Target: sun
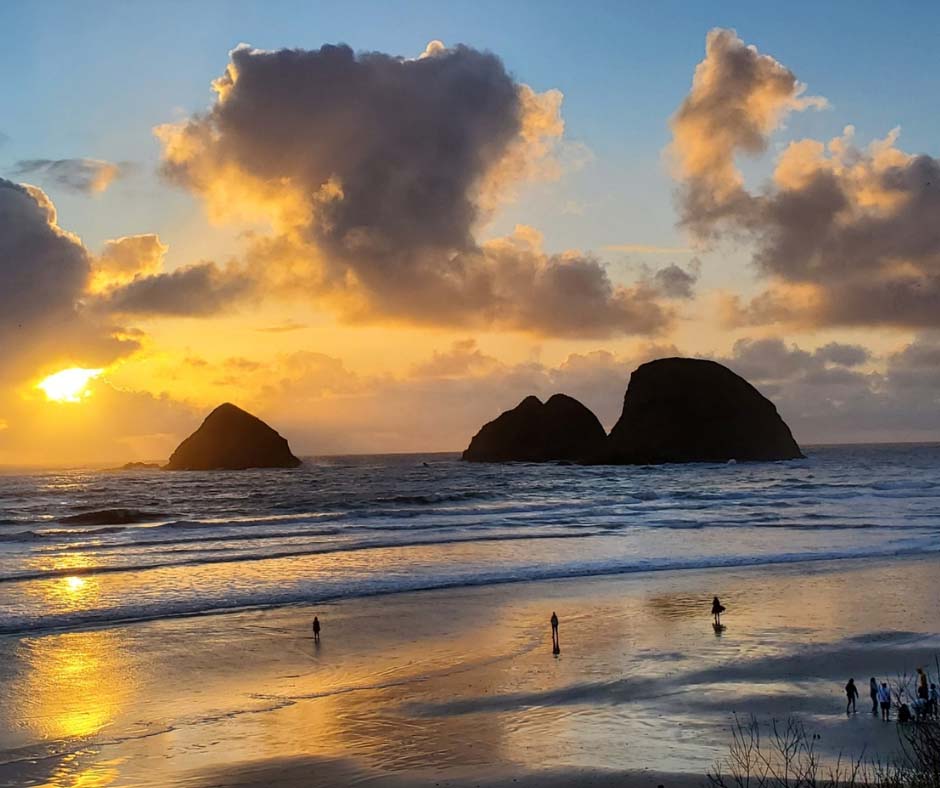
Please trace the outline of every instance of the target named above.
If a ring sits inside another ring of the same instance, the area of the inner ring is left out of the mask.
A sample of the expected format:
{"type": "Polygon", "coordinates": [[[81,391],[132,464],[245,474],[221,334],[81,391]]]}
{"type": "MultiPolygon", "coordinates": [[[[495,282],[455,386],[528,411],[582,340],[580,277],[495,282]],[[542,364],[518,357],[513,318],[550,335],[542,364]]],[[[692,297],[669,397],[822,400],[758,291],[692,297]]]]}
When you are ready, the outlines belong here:
{"type": "Polygon", "coordinates": [[[104,369],[88,369],[76,367],[66,369],[49,376],[37,384],[37,388],[43,390],[49,401],[77,403],[91,394],[87,389],[88,383],[102,373],[104,369]]]}

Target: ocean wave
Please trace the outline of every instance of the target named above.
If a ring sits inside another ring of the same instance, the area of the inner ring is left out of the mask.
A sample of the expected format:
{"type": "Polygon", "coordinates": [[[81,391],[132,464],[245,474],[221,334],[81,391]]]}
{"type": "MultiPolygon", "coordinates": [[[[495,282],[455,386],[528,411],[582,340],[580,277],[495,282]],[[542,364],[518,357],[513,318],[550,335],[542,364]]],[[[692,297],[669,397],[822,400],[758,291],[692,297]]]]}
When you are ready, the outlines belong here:
{"type": "Polygon", "coordinates": [[[901,549],[878,548],[753,556],[717,556],[706,559],[650,559],[621,562],[615,561],[495,570],[456,577],[452,575],[409,575],[392,578],[376,577],[368,581],[329,582],[316,589],[281,592],[269,591],[215,599],[193,598],[180,602],[133,605],[107,610],[95,609],[31,617],[10,617],[0,623],[0,634],[5,635],[47,632],[166,619],[212,615],[295,605],[321,604],[345,599],[411,592],[499,585],[524,582],[669,571],[780,565],[872,558],[897,557],[940,553],[940,545],[917,544],[901,549]]]}
{"type": "MultiPolygon", "coordinates": [[[[261,523],[255,521],[252,528],[244,528],[245,521],[175,521],[145,528],[134,529],[116,526],[87,529],[26,530],[0,534],[0,542],[47,542],[61,537],[62,543],[49,549],[87,554],[127,551],[129,555],[159,547],[176,554],[192,546],[191,552],[213,552],[223,548],[194,548],[199,545],[291,542],[304,539],[319,543],[326,539],[336,539],[335,550],[342,550],[340,539],[347,544],[370,534],[396,533],[399,538],[386,544],[403,547],[426,544],[427,536],[411,541],[407,535],[439,532],[443,538],[455,531],[480,532],[480,539],[490,538],[485,532],[518,528],[517,538],[538,538],[535,528],[550,528],[577,531],[616,533],[641,528],[656,530],[763,529],[823,531],[901,529],[933,530],[940,527],[940,519],[933,513],[906,515],[904,524],[868,521],[861,514],[854,520],[846,513],[830,514],[807,512],[801,521],[770,512],[749,513],[746,517],[704,519],[663,517],[661,512],[652,520],[615,513],[612,519],[609,507],[534,512],[482,520],[451,515],[442,519],[435,517],[403,526],[396,522],[376,522],[347,520],[353,515],[340,514],[312,521],[291,519],[263,523],[270,528],[261,531],[261,523]],[[101,541],[99,537],[113,535],[125,538],[101,541]],[[269,527],[286,523],[296,526],[288,529],[269,527]],[[193,534],[181,537],[180,532],[193,534]]],[[[236,553],[229,560],[238,560],[236,553]]]]}
{"type": "Polygon", "coordinates": [[[120,533],[126,530],[123,526],[104,526],[99,528],[87,529],[51,529],[39,531],[29,530],[0,534],[0,541],[23,542],[63,538],[69,539],[120,533]]]}
{"type": "Polygon", "coordinates": [[[0,575],[0,583],[9,583],[49,579],[72,576],[83,576],[147,571],[166,568],[228,563],[250,562],[342,553],[353,553],[368,550],[423,547],[469,543],[551,539],[573,539],[582,538],[583,534],[530,534],[518,533],[501,535],[485,534],[463,537],[446,537],[438,539],[413,540],[406,542],[392,540],[353,544],[349,543],[315,548],[305,548],[259,553],[236,553],[173,561],[163,560],[149,563],[101,565],[75,567],[53,568],[47,570],[0,575]]]}
{"type": "Polygon", "coordinates": [[[478,490],[470,491],[457,491],[441,493],[415,494],[402,494],[375,498],[374,502],[382,504],[406,504],[427,505],[468,500],[483,500],[495,498],[497,493],[478,490]]]}

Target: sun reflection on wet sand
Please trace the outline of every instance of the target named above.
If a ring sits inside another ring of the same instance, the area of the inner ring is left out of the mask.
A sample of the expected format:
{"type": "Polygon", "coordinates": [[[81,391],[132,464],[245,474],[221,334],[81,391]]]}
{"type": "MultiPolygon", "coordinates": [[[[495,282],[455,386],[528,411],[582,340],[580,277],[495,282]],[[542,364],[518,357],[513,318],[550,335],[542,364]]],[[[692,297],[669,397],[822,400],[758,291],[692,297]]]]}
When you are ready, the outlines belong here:
{"type": "Polygon", "coordinates": [[[71,633],[24,640],[21,646],[23,662],[28,666],[21,679],[25,686],[11,694],[14,700],[20,707],[12,710],[12,718],[31,727],[44,741],[82,739],[95,735],[110,724],[128,699],[129,689],[120,669],[120,634],[114,631],[93,631],[80,633],[71,633]]]}
{"type": "MultiPolygon", "coordinates": [[[[288,608],[24,638],[15,647],[9,709],[0,707],[0,725],[21,727],[37,742],[67,741],[77,755],[41,777],[49,787],[200,784],[195,776],[286,758],[345,759],[358,766],[395,774],[431,768],[450,777],[476,777],[495,764],[521,771],[578,767],[705,769],[718,754],[730,710],[806,714],[834,749],[860,745],[880,751],[886,729],[842,725],[841,689],[847,675],[880,674],[923,657],[895,629],[899,620],[920,634],[914,643],[924,651],[923,634],[934,631],[936,559],[868,567],[863,564],[644,575],[393,596],[337,603],[316,609],[325,625],[322,645],[313,645],[309,629],[313,611],[288,608]],[[720,640],[712,634],[709,607],[715,592],[728,604],[728,631],[720,640]],[[561,655],[551,656],[548,616],[555,609],[561,618],[561,655]],[[858,615],[872,586],[897,589],[866,615],[858,615]],[[873,634],[895,645],[872,650],[865,639],[873,634]],[[927,590],[911,596],[898,579],[927,590]]],[[[95,576],[67,575],[46,588],[57,594],[94,604],[95,576]]]]}
{"type": "Polygon", "coordinates": [[[104,788],[113,784],[119,776],[120,772],[119,767],[125,759],[121,758],[101,762],[80,771],[74,771],[82,754],[78,753],[65,757],[49,780],[38,788],[104,788]]]}

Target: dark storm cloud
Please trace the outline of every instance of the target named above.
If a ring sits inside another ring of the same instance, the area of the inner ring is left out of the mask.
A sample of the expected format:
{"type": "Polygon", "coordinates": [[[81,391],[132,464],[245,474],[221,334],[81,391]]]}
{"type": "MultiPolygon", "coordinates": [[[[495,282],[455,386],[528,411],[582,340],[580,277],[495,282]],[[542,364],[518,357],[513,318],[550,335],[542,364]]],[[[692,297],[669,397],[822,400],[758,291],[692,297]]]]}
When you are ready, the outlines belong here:
{"type": "Polygon", "coordinates": [[[210,262],[178,268],[170,272],[135,278],[129,283],[109,290],[96,304],[105,311],[121,314],[180,316],[205,316],[223,311],[250,294],[254,286],[254,281],[234,268],[222,268],[210,262]]]}
{"type": "Polygon", "coordinates": [[[91,194],[103,192],[118,178],[127,173],[130,168],[128,164],[118,164],[102,160],[83,158],[71,158],[69,159],[31,159],[18,161],[11,171],[11,175],[18,177],[37,176],[47,183],[51,183],[79,193],[91,194]]]}
{"type": "Polygon", "coordinates": [[[448,325],[487,325],[566,335],[606,335],[660,330],[669,320],[668,310],[648,301],[650,295],[613,284],[601,262],[582,255],[548,255],[526,242],[478,243],[475,232],[500,198],[540,168],[563,130],[558,92],[539,94],[513,80],[497,56],[467,47],[430,47],[425,57],[410,60],[373,52],[356,54],[347,46],[325,46],[316,51],[235,49],[226,74],[214,84],[219,98],[208,114],[156,130],[164,145],[164,172],[168,177],[205,196],[211,210],[222,213],[267,206],[281,236],[266,243],[279,252],[253,258],[267,269],[283,266],[285,245],[294,261],[307,261],[306,288],[315,295],[330,297],[346,317],[360,321],[387,318],[448,325]]]}
{"type": "Polygon", "coordinates": [[[745,305],[736,305],[737,323],[794,322],[813,325],[884,325],[926,327],[940,326],[940,161],[926,155],[912,156],[896,148],[897,131],[863,149],[854,146],[853,128],[826,144],[809,139],[791,143],[779,156],[771,183],[758,194],[747,191],[735,162],[736,154],[762,152],[787,113],[819,102],[800,98],[802,87],[789,70],[744,44],[727,30],[709,34],[706,58],[698,67],[692,90],[673,120],[673,151],[679,166],[682,222],[701,238],[746,238],[755,244],[754,261],[759,271],[773,281],[771,288],[745,305]]]}
{"type": "Polygon", "coordinates": [[[134,340],[114,339],[113,328],[91,318],[82,311],[81,299],[91,273],[91,259],[79,240],[57,227],[54,205],[41,190],[0,179],[0,344],[5,349],[0,364],[0,375],[46,357],[66,357],[95,364],[109,360],[135,346],[134,340]]]}

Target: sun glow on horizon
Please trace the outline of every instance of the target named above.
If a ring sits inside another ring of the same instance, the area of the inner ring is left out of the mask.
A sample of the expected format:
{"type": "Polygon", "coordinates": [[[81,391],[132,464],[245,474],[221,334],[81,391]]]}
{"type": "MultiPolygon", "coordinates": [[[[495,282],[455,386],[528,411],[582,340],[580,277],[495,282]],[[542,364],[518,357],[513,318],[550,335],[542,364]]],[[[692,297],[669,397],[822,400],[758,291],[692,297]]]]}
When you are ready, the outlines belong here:
{"type": "Polygon", "coordinates": [[[45,394],[48,400],[57,402],[78,403],[91,394],[87,389],[88,383],[102,373],[104,369],[88,369],[75,367],[63,370],[47,377],[37,384],[36,388],[41,389],[45,394]]]}

